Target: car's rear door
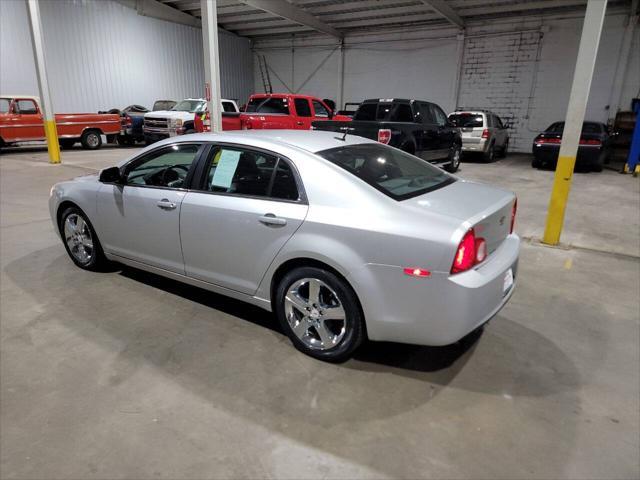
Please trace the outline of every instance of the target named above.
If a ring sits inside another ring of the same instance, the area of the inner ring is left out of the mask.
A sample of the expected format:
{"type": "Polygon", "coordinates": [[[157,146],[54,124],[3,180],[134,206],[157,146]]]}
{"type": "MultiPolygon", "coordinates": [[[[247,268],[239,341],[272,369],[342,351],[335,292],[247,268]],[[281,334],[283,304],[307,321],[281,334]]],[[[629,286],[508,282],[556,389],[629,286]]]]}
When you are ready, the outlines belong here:
{"type": "Polygon", "coordinates": [[[295,128],[300,129],[307,130],[311,128],[311,124],[314,119],[313,117],[309,99],[301,97],[294,97],[293,100],[295,111],[295,128]]]}
{"type": "Polygon", "coordinates": [[[200,182],[187,193],[182,203],[180,227],[186,274],[194,278],[247,294],[254,294],[264,274],[278,252],[304,221],[308,209],[301,182],[292,163],[288,160],[271,153],[236,145],[218,145],[212,150],[203,167],[200,182]]]}
{"type": "Polygon", "coordinates": [[[203,152],[204,145],[199,143],[177,143],[172,145],[160,147],[129,162],[122,170],[124,180],[123,184],[105,184],[100,187],[97,198],[97,218],[96,227],[104,248],[108,252],[129,259],[184,275],[184,265],[181,248],[179,224],[181,204],[186,193],[186,183],[192,174],[196,161],[203,152]]]}

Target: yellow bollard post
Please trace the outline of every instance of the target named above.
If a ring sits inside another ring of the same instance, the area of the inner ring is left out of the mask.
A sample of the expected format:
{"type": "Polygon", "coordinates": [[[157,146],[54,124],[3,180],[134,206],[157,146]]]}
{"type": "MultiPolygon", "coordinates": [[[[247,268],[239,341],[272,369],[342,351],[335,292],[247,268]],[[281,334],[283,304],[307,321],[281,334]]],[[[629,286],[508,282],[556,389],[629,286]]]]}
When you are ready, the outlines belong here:
{"type": "Polygon", "coordinates": [[[57,164],[61,162],[61,157],[56,125],[55,120],[44,120],[44,126],[48,149],[50,161],[50,163],[57,164]]]}
{"type": "Polygon", "coordinates": [[[566,207],[571,185],[588,98],[607,4],[607,0],[588,0],[575,69],[559,154],[549,206],[545,230],[542,242],[551,245],[558,245],[562,230],[566,207]]]}

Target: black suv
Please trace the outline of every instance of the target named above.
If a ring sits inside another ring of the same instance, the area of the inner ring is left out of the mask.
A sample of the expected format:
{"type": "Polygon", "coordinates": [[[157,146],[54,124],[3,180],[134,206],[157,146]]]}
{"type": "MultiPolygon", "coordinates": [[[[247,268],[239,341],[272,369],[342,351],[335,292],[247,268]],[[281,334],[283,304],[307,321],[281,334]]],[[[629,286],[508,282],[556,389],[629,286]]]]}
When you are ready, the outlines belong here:
{"type": "Polygon", "coordinates": [[[317,130],[333,131],[356,135],[376,140],[415,155],[429,162],[442,166],[449,172],[455,172],[459,167],[462,143],[459,131],[448,119],[443,110],[436,104],[420,100],[396,99],[370,99],[364,101],[358,108],[351,122],[345,121],[327,121],[313,122],[313,128],[317,130]]]}

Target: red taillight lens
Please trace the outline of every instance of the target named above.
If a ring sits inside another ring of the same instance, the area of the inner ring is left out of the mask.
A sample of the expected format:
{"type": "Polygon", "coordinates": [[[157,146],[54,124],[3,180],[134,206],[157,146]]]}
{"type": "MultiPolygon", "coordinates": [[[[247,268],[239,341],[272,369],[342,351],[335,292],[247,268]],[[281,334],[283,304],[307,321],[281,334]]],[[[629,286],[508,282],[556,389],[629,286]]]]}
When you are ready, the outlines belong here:
{"type": "Polygon", "coordinates": [[[476,238],[473,228],[465,234],[460,243],[456,252],[451,270],[451,273],[459,273],[468,270],[476,264],[476,238]]]}
{"type": "Polygon", "coordinates": [[[484,129],[482,133],[482,138],[484,139],[488,139],[490,137],[490,133],[488,129],[484,129]]]}
{"type": "Polygon", "coordinates": [[[603,143],[600,140],[596,139],[585,139],[581,138],[579,144],[582,145],[599,146],[603,143]]]}
{"type": "Polygon", "coordinates": [[[211,130],[211,124],[210,115],[208,111],[207,111],[204,116],[203,123],[203,130],[206,132],[210,132],[211,130]]]}
{"type": "Polygon", "coordinates": [[[378,132],[378,142],[385,144],[389,144],[391,137],[391,130],[389,129],[379,129],[378,132]]]}
{"type": "Polygon", "coordinates": [[[512,210],[510,228],[510,233],[513,233],[514,229],[515,221],[517,210],[517,198],[516,198],[513,205],[512,210]]]}
{"type": "Polygon", "coordinates": [[[544,138],[544,137],[536,140],[535,142],[541,144],[560,144],[561,142],[561,138],[544,138]]]}

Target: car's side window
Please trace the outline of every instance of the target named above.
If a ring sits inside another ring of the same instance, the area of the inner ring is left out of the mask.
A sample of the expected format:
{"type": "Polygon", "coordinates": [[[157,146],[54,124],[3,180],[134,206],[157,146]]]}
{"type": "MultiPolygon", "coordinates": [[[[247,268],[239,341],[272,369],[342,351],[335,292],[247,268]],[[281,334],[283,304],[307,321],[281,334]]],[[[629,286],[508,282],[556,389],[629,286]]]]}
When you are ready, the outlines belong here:
{"type": "Polygon", "coordinates": [[[311,110],[309,104],[309,100],[302,98],[295,98],[294,101],[296,112],[299,117],[312,117],[311,110]]]}
{"type": "Polygon", "coordinates": [[[432,112],[427,103],[421,102],[419,105],[419,109],[421,120],[423,124],[432,125],[436,123],[436,120],[432,112]]]}
{"type": "Polygon", "coordinates": [[[321,117],[325,118],[329,117],[329,113],[327,109],[319,102],[315,100],[312,101],[316,117],[321,117]]]}
{"type": "Polygon", "coordinates": [[[34,101],[29,99],[18,99],[15,103],[15,107],[16,113],[23,114],[37,114],[38,112],[36,105],[34,101]]]}
{"type": "Polygon", "coordinates": [[[124,174],[125,184],[132,186],[148,186],[172,188],[183,188],[185,180],[193,162],[197,158],[200,144],[176,144],[151,152],[139,159],[132,161],[125,169],[124,174]]]}
{"type": "Polygon", "coordinates": [[[435,123],[439,126],[445,126],[447,122],[447,118],[443,111],[436,105],[434,104],[430,104],[431,109],[433,113],[433,117],[435,118],[435,123]]]}
{"type": "Polygon", "coordinates": [[[206,174],[204,189],[210,192],[243,195],[257,197],[269,197],[288,200],[298,200],[299,196],[295,177],[291,168],[285,161],[273,155],[239,147],[222,147],[213,151],[206,174]]]}

